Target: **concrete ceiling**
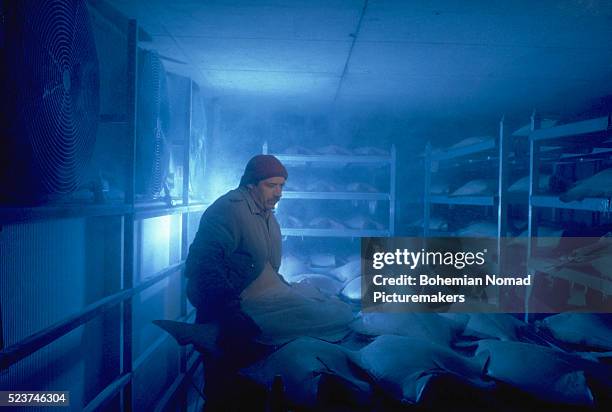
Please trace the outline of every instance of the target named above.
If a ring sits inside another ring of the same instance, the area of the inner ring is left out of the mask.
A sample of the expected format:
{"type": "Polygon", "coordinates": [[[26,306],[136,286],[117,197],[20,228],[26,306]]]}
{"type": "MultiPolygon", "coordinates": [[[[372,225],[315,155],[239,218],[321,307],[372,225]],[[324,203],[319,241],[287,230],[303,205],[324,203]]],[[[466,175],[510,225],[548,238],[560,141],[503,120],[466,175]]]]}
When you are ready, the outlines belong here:
{"type": "Polygon", "coordinates": [[[211,98],[263,99],[327,105],[359,105],[424,114],[429,113],[461,115],[527,112],[534,108],[550,111],[574,110],[587,101],[612,93],[612,2],[593,0],[486,0],[468,1],[454,0],[393,1],[387,0],[256,0],[164,1],[109,0],[112,5],[128,16],[135,18],[153,40],[142,45],[155,49],[168,58],[165,63],[168,70],[191,76],[211,98]]]}

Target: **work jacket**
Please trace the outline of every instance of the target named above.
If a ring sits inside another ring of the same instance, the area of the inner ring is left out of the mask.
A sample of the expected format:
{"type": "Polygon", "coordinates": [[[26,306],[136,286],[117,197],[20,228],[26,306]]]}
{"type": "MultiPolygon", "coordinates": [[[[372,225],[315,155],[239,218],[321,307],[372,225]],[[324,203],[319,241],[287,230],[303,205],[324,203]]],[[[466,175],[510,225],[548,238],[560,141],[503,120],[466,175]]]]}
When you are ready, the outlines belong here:
{"type": "Polygon", "coordinates": [[[278,272],[281,260],[281,236],[279,224],[271,211],[262,210],[246,187],[239,187],[220,197],[204,212],[200,222],[198,231],[190,248],[186,263],[185,275],[188,279],[187,294],[190,301],[197,310],[196,322],[203,322],[222,319],[227,313],[240,310],[240,294],[262,271],[267,261],[278,272]]]}

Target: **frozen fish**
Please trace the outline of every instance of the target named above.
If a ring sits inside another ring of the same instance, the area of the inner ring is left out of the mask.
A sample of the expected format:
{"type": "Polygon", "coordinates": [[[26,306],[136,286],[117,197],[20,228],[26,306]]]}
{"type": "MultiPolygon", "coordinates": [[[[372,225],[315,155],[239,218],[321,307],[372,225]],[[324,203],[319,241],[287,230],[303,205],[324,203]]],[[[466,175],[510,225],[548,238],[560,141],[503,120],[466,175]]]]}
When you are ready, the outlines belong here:
{"type": "Polygon", "coordinates": [[[331,274],[342,282],[346,282],[357,277],[361,275],[361,259],[359,259],[350,261],[344,265],[331,270],[331,274]]]}
{"type": "Polygon", "coordinates": [[[568,191],[560,196],[560,200],[564,202],[579,201],[588,198],[612,198],[612,168],[608,168],[588,178],[579,181],[568,191]]]}
{"type": "MultiPolygon", "coordinates": [[[[528,192],[529,190],[530,176],[524,176],[512,184],[508,189],[509,192],[528,192]]],[[[548,191],[551,175],[541,174],[539,177],[539,184],[536,189],[543,191],[548,191]]]]}
{"type": "Polygon", "coordinates": [[[497,233],[498,229],[497,224],[486,222],[480,222],[476,223],[473,223],[466,227],[456,231],[457,236],[470,237],[497,237],[497,233]]]}
{"type": "Polygon", "coordinates": [[[288,279],[296,275],[307,272],[308,267],[304,260],[292,254],[286,254],[281,261],[281,265],[279,271],[286,280],[289,281],[288,279]]]}
{"type": "Polygon", "coordinates": [[[322,292],[329,295],[337,295],[341,291],[343,284],[338,280],[326,275],[317,273],[304,273],[293,277],[288,281],[292,283],[298,283],[303,284],[310,285],[322,292]]]}
{"type": "Polygon", "coordinates": [[[317,401],[321,392],[326,389],[321,386],[326,384],[325,376],[333,376],[345,385],[348,391],[340,391],[345,395],[350,394],[352,399],[346,399],[347,402],[351,402],[358,405],[367,403],[370,395],[370,385],[355,375],[348,356],[349,351],[337,345],[311,338],[299,338],[284,346],[262,361],[242,370],[241,374],[253,380],[266,388],[270,387],[275,376],[281,376],[284,386],[286,398],[292,406],[313,408],[317,407],[317,401]]]}
{"type": "Polygon", "coordinates": [[[311,267],[319,267],[332,268],[336,266],[336,258],[334,254],[328,253],[318,253],[310,255],[309,260],[311,267]]]}
{"type": "Polygon", "coordinates": [[[485,382],[483,373],[486,358],[470,358],[459,355],[448,348],[428,340],[389,335],[385,335],[377,338],[371,343],[359,351],[355,363],[367,372],[386,393],[405,404],[416,404],[420,402],[426,389],[431,383],[433,378],[440,375],[451,375],[474,386],[486,388],[492,387],[493,383],[485,382]]]}
{"type": "Polygon", "coordinates": [[[479,143],[481,143],[489,139],[491,139],[491,137],[487,136],[476,136],[474,137],[469,137],[462,140],[450,146],[449,149],[452,149],[464,147],[479,143]]]}
{"type": "MultiPolygon", "coordinates": [[[[461,336],[480,339],[494,339],[514,341],[518,340],[523,330],[526,328],[526,324],[510,314],[502,313],[470,313],[466,326],[461,336]]],[[[467,316],[464,314],[441,314],[441,316],[467,316]]]]}
{"type": "MultiPolygon", "coordinates": [[[[436,217],[431,217],[429,220],[429,230],[444,231],[448,230],[448,223],[444,220],[440,218],[436,217]]],[[[411,226],[416,227],[423,227],[424,223],[423,219],[419,219],[411,224],[411,226]]]]}
{"type": "Polygon", "coordinates": [[[361,299],[361,275],[348,282],[341,291],[341,295],[350,300],[356,301],[361,299]]]}
{"type": "Polygon", "coordinates": [[[298,218],[290,215],[285,215],[287,216],[280,216],[278,220],[282,227],[291,228],[302,228],[304,227],[304,223],[298,218]]]}
{"type": "Polygon", "coordinates": [[[346,229],[346,226],[334,219],[322,217],[318,217],[311,220],[308,225],[310,228],[327,229],[335,229],[337,230],[346,229]]]}
{"type": "Polygon", "coordinates": [[[338,186],[328,181],[324,180],[317,180],[317,181],[309,183],[306,187],[306,191],[313,192],[331,192],[338,191],[338,186]]]}
{"type": "MultiPolygon", "coordinates": [[[[519,136],[528,137],[532,132],[531,128],[532,128],[531,122],[530,122],[518,129],[514,132],[513,131],[512,136],[519,136]]],[[[554,126],[557,122],[557,120],[551,119],[541,119],[540,123],[540,127],[541,129],[548,128],[554,126]]]]}
{"type": "Polygon", "coordinates": [[[386,228],[381,224],[366,216],[359,215],[348,219],[344,221],[345,225],[351,229],[366,230],[383,230],[386,228]]]}
{"type": "Polygon", "coordinates": [[[219,331],[219,327],[216,323],[196,324],[167,320],[154,320],[153,323],[166,331],[176,340],[179,345],[184,345],[193,344],[196,350],[203,353],[218,355],[218,349],[216,343],[219,331]]]}
{"type": "Polygon", "coordinates": [[[589,406],[593,404],[593,396],[587,382],[584,371],[578,369],[578,364],[574,364],[556,350],[542,346],[526,343],[495,340],[480,340],[476,352],[476,356],[486,354],[489,358],[486,369],[486,374],[490,377],[509,384],[527,392],[540,399],[551,402],[583,406],[589,406]]]}
{"type": "Polygon", "coordinates": [[[360,316],[351,324],[351,328],[355,331],[362,334],[374,336],[383,335],[397,335],[428,340],[441,344],[448,344],[457,338],[457,336],[463,332],[468,321],[467,316],[461,317],[448,318],[435,313],[420,313],[404,312],[400,313],[388,312],[362,312],[360,316]]]}
{"type": "Polygon", "coordinates": [[[474,179],[461,186],[461,187],[455,190],[450,196],[461,196],[484,195],[493,195],[497,187],[497,183],[495,180],[481,179],[474,179]]]}
{"type": "Polygon", "coordinates": [[[548,331],[559,341],[594,349],[612,351],[612,314],[572,313],[563,313],[547,317],[539,323],[539,327],[548,331]]]}

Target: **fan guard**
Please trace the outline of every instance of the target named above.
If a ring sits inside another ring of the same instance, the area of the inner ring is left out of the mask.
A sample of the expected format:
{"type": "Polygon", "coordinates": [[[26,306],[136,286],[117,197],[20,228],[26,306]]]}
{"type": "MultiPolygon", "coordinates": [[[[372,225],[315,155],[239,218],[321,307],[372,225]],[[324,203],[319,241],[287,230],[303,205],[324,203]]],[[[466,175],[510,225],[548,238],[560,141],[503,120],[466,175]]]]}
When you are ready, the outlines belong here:
{"type": "Polygon", "coordinates": [[[3,203],[33,204],[43,202],[71,192],[78,188],[84,175],[94,149],[99,117],[99,70],[97,54],[87,8],[83,0],[22,0],[5,2],[5,60],[2,64],[3,97],[7,104],[2,120],[4,146],[0,178],[2,185],[0,197],[3,203]]]}
{"type": "Polygon", "coordinates": [[[136,193],[147,198],[154,198],[159,196],[168,172],[170,151],[166,137],[168,132],[169,112],[169,100],[166,75],[164,67],[157,53],[149,50],[140,50],[139,57],[137,120],[136,162],[136,193]]]}

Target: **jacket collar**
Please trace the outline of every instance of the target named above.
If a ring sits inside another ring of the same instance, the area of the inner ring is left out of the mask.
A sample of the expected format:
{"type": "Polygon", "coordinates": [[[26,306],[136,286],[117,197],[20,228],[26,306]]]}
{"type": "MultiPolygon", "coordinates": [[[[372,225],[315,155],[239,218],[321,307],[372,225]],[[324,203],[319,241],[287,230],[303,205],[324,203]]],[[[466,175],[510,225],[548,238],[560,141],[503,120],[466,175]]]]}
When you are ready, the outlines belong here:
{"type": "Polygon", "coordinates": [[[238,189],[242,194],[245,199],[252,214],[260,214],[264,216],[270,214],[262,207],[258,203],[254,198],[251,192],[248,188],[244,186],[240,186],[238,189]]]}

